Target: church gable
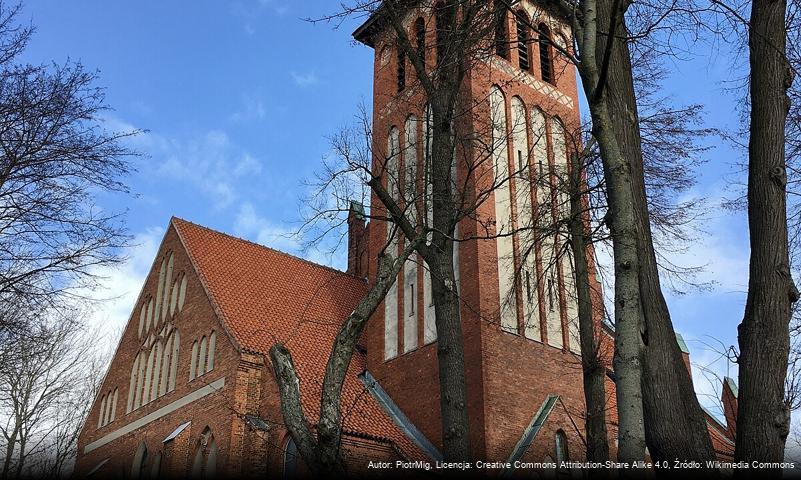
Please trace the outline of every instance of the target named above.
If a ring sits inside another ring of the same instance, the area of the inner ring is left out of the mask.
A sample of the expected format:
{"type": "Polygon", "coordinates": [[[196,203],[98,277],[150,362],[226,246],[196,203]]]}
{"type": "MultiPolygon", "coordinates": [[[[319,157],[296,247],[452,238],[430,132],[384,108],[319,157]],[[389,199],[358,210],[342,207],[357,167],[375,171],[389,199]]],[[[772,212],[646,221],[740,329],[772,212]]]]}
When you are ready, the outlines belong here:
{"type": "Polygon", "coordinates": [[[82,432],[82,448],[149,414],[213,379],[220,369],[219,357],[237,355],[237,350],[225,334],[193,264],[184,247],[173,223],[171,222],[123,333],[107,373],[82,432]]]}

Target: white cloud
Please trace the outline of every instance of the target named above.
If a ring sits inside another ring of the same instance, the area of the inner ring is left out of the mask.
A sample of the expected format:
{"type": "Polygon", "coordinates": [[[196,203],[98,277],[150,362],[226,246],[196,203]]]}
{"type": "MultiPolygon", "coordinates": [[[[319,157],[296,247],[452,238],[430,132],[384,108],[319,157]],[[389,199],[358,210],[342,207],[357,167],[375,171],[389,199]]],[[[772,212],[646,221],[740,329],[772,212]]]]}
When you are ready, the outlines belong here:
{"type": "Polygon", "coordinates": [[[266,117],[266,110],[263,101],[255,95],[249,94],[245,94],[242,98],[242,108],[230,115],[230,120],[235,123],[244,123],[261,120],[266,117]]]}
{"type": "Polygon", "coordinates": [[[226,132],[219,130],[209,130],[185,139],[169,138],[153,132],[146,132],[130,140],[133,147],[150,155],[152,163],[149,168],[142,170],[148,181],[167,179],[172,184],[187,184],[210,197],[214,207],[218,210],[223,209],[233,204],[239,197],[236,181],[247,175],[255,175],[261,173],[262,166],[260,161],[250,153],[233,144],[226,132]]]}
{"type": "Polygon", "coordinates": [[[344,269],[346,264],[346,258],[336,252],[333,254],[327,250],[324,242],[309,246],[297,233],[295,229],[282,223],[278,223],[260,215],[251,203],[246,202],[241,205],[234,223],[234,234],[252,241],[289,254],[297,256],[318,264],[340,269],[344,269]]]}
{"type": "Polygon", "coordinates": [[[295,84],[301,87],[306,87],[317,84],[319,80],[315,72],[297,73],[299,72],[291,71],[290,74],[295,84]]]}
{"type": "Polygon", "coordinates": [[[151,227],[135,235],[131,246],[124,253],[127,258],[125,262],[112,267],[99,269],[93,272],[101,278],[99,287],[91,291],[79,292],[97,302],[96,307],[87,321],[88,330],[99,332],[99,342],[104,343],[111,349],[115,347],[120,335],[128,321],[143,284],[158,250],[164,231],[163,227],[151,227]]]}
{"type": "Polygon", "coordinates": [[[234,231],[236,235],[243,237],[255,242],[287,253],[296,254],[302,249],[301,244],[291,229],[276,224],[258,214],[252,204],[246,202],[241,205],[234,224],[234,231]]]}
{"type": "Polygon", "coordinates": [[[233,15],[242,19],[245,33],[252,36],[256,34],[258,30],[257,28],[263,16],[270,14],[278,16],[285,16],[290,10],[290,3],[276,0],[240,0],[231,3],[231,11],[233,15]]]}

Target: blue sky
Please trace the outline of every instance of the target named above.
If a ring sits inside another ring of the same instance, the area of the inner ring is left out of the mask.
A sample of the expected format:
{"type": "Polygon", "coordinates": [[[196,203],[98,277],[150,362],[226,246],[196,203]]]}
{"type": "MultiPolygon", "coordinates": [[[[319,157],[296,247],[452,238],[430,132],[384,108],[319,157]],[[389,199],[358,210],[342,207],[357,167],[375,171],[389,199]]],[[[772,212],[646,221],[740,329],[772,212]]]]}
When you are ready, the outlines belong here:
{"type": "MultiPolygon", "coordinates": [[[[128,181],[135,195],[103,196],[100,204],[111,210],[127,209],[129,230],[137,238],[128,263],[107,273],[105,296],[113,297],[94,318],[112,337],[124,325],[170,216],[174,215],[295,253],[299,245],[281,235],[295,228],[302,181],[319,166],[329,147],[325,137],[352,120],[359,102],[371,103],[372,50],[351,42],[350,34],[359,22],[353,21],[336,30],[329,24],[311,24],[300,19],[330,13],[335,4],[321,0],[163,1],[114,2],[94,0],[39,0],[25,4],[23,16],[31,19],[38,29],[24,58],[31,62],[78,60],[91,69],[97,69],[113,110],[107,116],[108,127],[148,129],[132,143],[147,156],[136,161],[137,172],[128,181]]],[[[702,224],[705,232],[680,260],[686,264],[707,265],[703,278],[718,283],[712,292],[668,296],[673,320],[688,341],[696,364],[707,365],[717,356],[704,346],[712,335],[726,345],[736,344],[736,326],[742,316],[748,272],[747,226],[743,216],[710,208],[702,224]]],[[[728,130],[737,126],[737,97],[724,89],[726,79],[739,76],[725,48],[708,58],[706,45],[689,45],[689,60],[673,61],[664,89],[679,102],[706,104],[708,125],[728,130]]],[[[725,193],[727,176],[739,154],[721,144],[707,155],[708,162],[699,169],[699,184],[693,193],[708,197],[712,207],[725,193]]],[[[696,373],[696,387],[706,393],[712,388],[696,373]]],[[[725,374],[726,363],[717,361],[712,368],[725,374]]],[[[335,257],[333,265],[341,267],[344,261],[335,257]]]]}

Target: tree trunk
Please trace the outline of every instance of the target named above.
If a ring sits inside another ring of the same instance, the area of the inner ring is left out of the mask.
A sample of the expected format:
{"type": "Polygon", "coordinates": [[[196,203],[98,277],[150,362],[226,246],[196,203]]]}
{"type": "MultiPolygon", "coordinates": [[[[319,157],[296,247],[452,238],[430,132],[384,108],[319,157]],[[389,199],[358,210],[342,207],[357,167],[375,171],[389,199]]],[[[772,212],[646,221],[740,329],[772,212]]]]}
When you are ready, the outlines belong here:
{"type": "Polygon", "coordinates": [[[335,339],[326,367],[320,403],[320,417],[316,437],[303,411],[299,379],[290,351],[282,344],[274,344],[269,351],[279,390],[281,410],[287,428],[308,468],[317,476],[328,476],[339,478],[345,474],[345,466],[341,454],[342,415],[341,410],[341,391],[356,344],[367,322],[388,292],[404,263],[419,244],[419,239],[409,243],[397,260],[386,254],[380,257],[376,282],[343,324],[335,339]]]}
{"type": "MultiPolygon", "coordinates": [[[[451,170],[454,156],[453,109],[443,98],[431,99],[434,132],[432,142],[432,160],[433,226],[431,246],[426,260],[431,271],[432,298],[434,303],[437,334],[437,347],[443,444],[443,456],[446,461],[470,461],[472,454],[470,440],[469,418],[467,410],[467,389],[465,375],[464,343],[453,264],[454,252],[454,243],[452,239],[457,213],[453,198],[451,170]]],[[[456,84],[443,91],[443,97],[453,89],[459,89],[456,84]]]]}
{"type": "Polygon", "coordinates": [[[584,391],[586,410],[585,426],[587,439],[587,460],[598,462],[609,460],[609,450],[606,423],[606,398],[605,385],[606,369],[600,356],[599,348],[601,331],[594,319],[592,297],[587,256],[587,242],[584,209],[585,196],[582,194],[584,182],[582,181],[583,171],[578,155],[573,155],[570,171],[570,235],[575,271],[575,281],[577,297],[584,391]]]}
{"type": "MultiPolygon", "coordinates": [[[[647,444],[652,459],[656,461],[692,460],[703,461],[715,458],[705,419],[694,391],[691,378],[682,358],[666,302],[661,289],[648,212],[638,113],[628,44],[617,38],[609,56],[607,92],[610,117],[616,119],[612,127],[626,162],[630,166],[639,264],[639,281],[640,297],[647,300],[642,303],[643,322],[645,331],[644,344],[643,395],[647,444]]],[[[609,26],[614,0],[599,0],[599,18],[601,26],[609,26]]],[[[616,24],[616,37],[626,37],[625,16],[620,16],[616,24]]],[[[596,51],[600,53],[606,49],[608,35],[601,34],[596,51]]]]}
{"type": "Polygon", "coordinates": [[[0,474],[0,478],[3,480],[7,480],[10,470],[14,452],[16,446],[18,433],[19,423],[17,422],[11,435],[7,440],[6,450],[4,459],[3,464],[2,472],[0,474]]]}
{"type": "MultiPolygon", "coordinates": [[[[789,105],[787,90],[792,82],[792,74],[785,55],[786,41],[785,22],[786,0],[753,0],[749,31],[751,116],[748,181],[748,208],[751,251],[748,294],[744,318],[738,329],[739,351],[739,402],[735,459],[741,461],[782,462],[791,413],[784,399],[784,388],[789,350],[789,325],[792,304],[798,299],[798,292],[790,275],[786,207],[785,124],[789,105]]],[[[781,476],[780,468],[761,472],[777,478],[781,476]]],[[[738,478],[743,473],[736,471],[738,478]]]]}
{"type": "Polygon", "coordinates": [[[582,60],[579,65],[579,71],[589,104],[593,128],[592,133],[599,145],[607,189],[609,214],[608,219],[612,236],[615,278],[615,344],[614,365],[617,381],[616,393],[619,425],[618,430],[618,460],[632,463],[645,458],[645,440],[642,395],[642,374],[643,334],[641,326],[641,304],[638,277],[638,260],[635,213],[633,207],[633,197],[630,165],[626,162],[614,133],[605,90],[605,80],[601,60],[596,61],[596,43],[598,36],[598,21],[596,0],[588,0],[582,3],[582,31],[579,38],[582,60]]]}

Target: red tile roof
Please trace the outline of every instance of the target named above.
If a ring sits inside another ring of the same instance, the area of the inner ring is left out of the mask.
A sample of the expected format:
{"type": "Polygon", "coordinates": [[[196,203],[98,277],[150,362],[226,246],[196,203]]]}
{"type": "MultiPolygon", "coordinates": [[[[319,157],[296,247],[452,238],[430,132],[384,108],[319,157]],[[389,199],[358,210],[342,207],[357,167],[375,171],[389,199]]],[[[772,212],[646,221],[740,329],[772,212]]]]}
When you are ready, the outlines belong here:
{"type": "MultiPolygon", "coordinates": [[[[325,366],[339,327],[367,292],[367,285],[363,280],[334,269],[319,265],[264,246],[224,234],[174,217],[170,222],[176,230],[221,321],[241,349],[263,355],[269,360],[269,350],[275,342],[283,342],[290,350],[301,380],[301,393],[305,412],[310,422],[315,423],[319,417],[319,401],[325,366]]],[[[398,428],[369,394],[356,376],[366,368],[366,355],[355,352],[344,384],[342,397],[343,429],[347,432],[392,441],[407,458],[421,459],[426,456],[398,428]]]]}

